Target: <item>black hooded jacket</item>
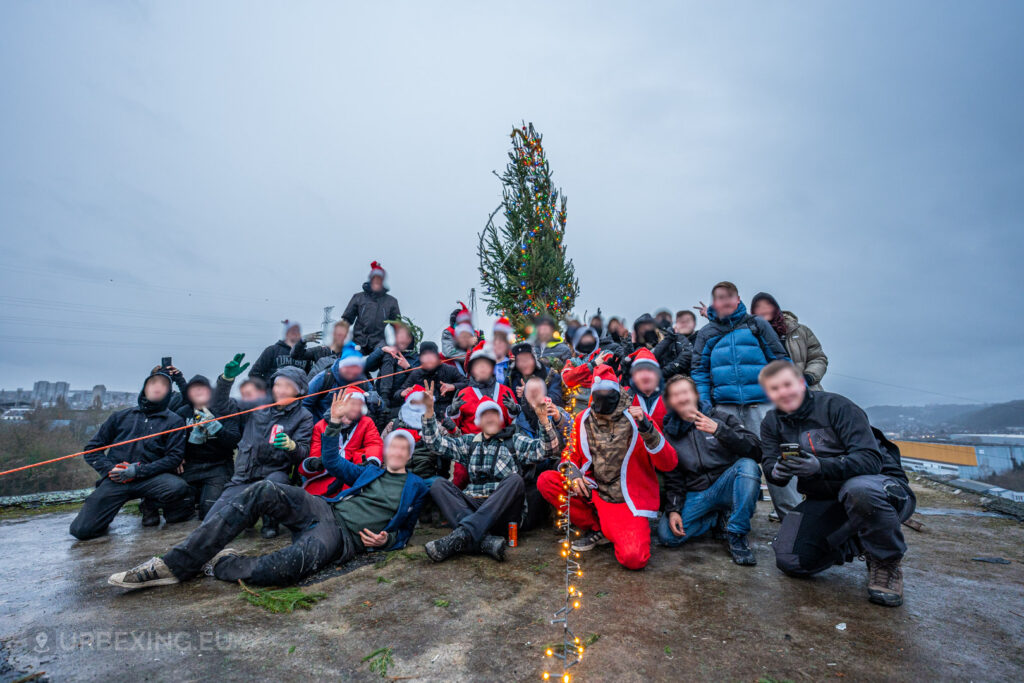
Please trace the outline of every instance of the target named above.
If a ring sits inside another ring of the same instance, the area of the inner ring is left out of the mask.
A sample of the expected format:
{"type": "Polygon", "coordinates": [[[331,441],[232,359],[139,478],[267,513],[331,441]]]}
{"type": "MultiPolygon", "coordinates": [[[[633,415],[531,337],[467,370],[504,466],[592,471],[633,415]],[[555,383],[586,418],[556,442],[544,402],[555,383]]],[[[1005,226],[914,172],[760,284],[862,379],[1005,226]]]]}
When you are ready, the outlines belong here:
{"type": "Polygon", "coordinates": [[[249,377],[256,377],[268,381],[271,376],[282,367],[293,366],[300,368],[307,375],[313,362],[306,360],[302,360],[292,355],[292,348],[284,340],[280,340],[265,348],[249,371],[249,377]]]}
{"type": "MultiPolygon", "coordinates": [[[[95,452],[84,456],[87,463],[101,475],[100,483],[115,465],[122,462],[139,463],[135,479],[146,479],[162,473],[174,472],[182,461],[185,449],[185,429],[178,431],[95,452]]],[[[116,412],[107,419],[87,444],[86,451],[184,426],[184,419],[167,408],[171,398],[170,390],[161,403],[152,404],[145,398],[143,389],[139,395],[137,407],[116,412]]]]}
{"type": "Polygon", "coordinates": [[[664,475],[666,512],[681,511],[685,502],[686,493],[706,490],[730,467],[740,458],[749,458],[758,463],[761,459],[761,448],[757,436],[745,428],[737,418],[713,408],[708,416],[720,425],[713,436],[695,428],[692,422],[684,420],[670,409],[666,414],[663,424],[663,432],[666,439],[675,450],[679,459],[678,466],[664,475]]]}
{"type": "Polygon", "coordinates": [[[364,282],[361,291],[353,295],[341,316],[352,325],[352,338],[366,356],[385,339],[384,332],[386,320],[396,320],[401,315],[398,301],[389,293],[386,287],[379,292],[373,292],[369,282],[364,282]]]}
{"type": "Polygon", "coordinates": [[[761,436],[763,455],[762,467],[768,481],[777,485],[785,485],[788,481],[775,479],[770,473],[781,455],[781,443],[797,443],[802,451],[813,453],[821,462],[821,471],[813,477],[798,477],[797,490],[812,499],[835,500],[840,488],[847,480],[860,475],[882,474],[907,482],[907,477],[901,466],[898,449],[872,428],[864,411],[846,397],[835,393],[807,391],[802,405],[792,413],[782,413],[777,409],[770,410],[761,425],[761,436]]]}
{"type": "Polygon", "coordinates": [[[443,414],[457,393],[469,385],[469,380],[451,363],[443,362],[433,370],[428,371],[421,366],[404,375],[396,378],[403,381],[397,384],[391,398],[393,406],[400,407],[404,401],[401,392],[415,385],[426,387],[427,383],[434,382],[434,396],[436,404],[435,412],[443,414]],[[455,388],[452,392],[442,395],[439,388],[442,383],[452,384],[455,388]]]}

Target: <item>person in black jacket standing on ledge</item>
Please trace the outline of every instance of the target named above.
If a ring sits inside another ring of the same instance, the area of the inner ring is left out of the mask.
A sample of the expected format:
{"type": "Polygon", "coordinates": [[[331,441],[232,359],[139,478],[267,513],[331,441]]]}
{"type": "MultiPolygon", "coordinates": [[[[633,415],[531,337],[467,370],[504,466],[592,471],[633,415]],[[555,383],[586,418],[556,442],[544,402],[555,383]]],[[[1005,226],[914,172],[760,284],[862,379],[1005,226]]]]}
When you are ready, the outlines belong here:
{"type": "Polygon", "coordinates": [[[134,498],[149,498],[164,507],[168,522],[184,521],[192,516],[190,489],[185,481],[174,473],[182,462],[185,445],[185,430],[146,439],[150,435],[184,426],[184,420],[168,409],[172,384],[171,377],[162,370],[148,376],[139,395],[137,407],[116,412],[107,419],[86,446],[86,451],[137,438],[141,440],[85,455],[85,459],[101,476],[96,488],[88,497],[70,527],[70,533],[81,541],[103,535],[123,504],[134,498]]]}
{"type": "Polygon", "coordinates": [[[373,261],[367,281],[362,285],[362,291],[353,294],[341,317],[351,324],[353,341],[364,356],[369,355],[385,338],[385,320],[398,320],[401,314],[398,302],[395,297],[389,294],[386,282],[386,272],[377,261],[373,261]]]}
{"type": "Polygon", "coordinates": [[[676,451],[679,461],[676,468],[665,474],[665,510],[658,527],[659,541],[669,547],[677,547],[712,530],[720,513],[728,514],[727,532],[730,552],[735,564],[751,566],[756,564],[756,558],[747,541],[760,490],[760,471],[757,464],[761,458],[760,444],[757,437],[731,415],[712,408],[707,416],[698,410],[699,395],[692,379],[677,375],[667,381],[664,396],[669,409],[664,418],[664,435],[676,451]]]}
{"type": "Polygon", "coordinates": [[[796,477],[798,491],[807,497],[783,522],[773,547],[779,569],[792,576],[809,576],[864,554],[869,572],[869,601],[885,606],[901,606],[903,589],[901,563],[906,547],[900,526],[914,511],[916,500],[901,465],[898,449],[870,425],[864,411],[847,398],[835,393],[810,391],[797,367],[787,361],[775,361],[762,368],[758,379],[775,408],[766,415],[761,427],[764,473],[769,482],[782,486],[796,477]]]}

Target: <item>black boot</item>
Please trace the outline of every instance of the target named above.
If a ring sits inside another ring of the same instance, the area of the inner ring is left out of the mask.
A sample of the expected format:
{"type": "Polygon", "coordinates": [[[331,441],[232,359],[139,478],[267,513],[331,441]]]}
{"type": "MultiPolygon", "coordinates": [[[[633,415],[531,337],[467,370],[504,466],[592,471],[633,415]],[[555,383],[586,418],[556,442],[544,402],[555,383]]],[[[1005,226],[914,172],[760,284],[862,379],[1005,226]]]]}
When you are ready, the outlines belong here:
{"type": "Polygon", "coordinates": [[[159,526],[161,519],[160,507],[157,504],[146,499],[142,499],[139,504],[139,510],[142,515],[142,519],[141,523],[143,527],[150,527],[159,526]]]}
{"type": "Polygon", "coordinates": [[[719,512],[717,516],[715,525],[712,530],[712,539],[721,541],[727,540],[728,536],[727,525],[729,515],[723,512],[719,512]]]}
{"type": "Polygon", "coordinates": [[[457,554],[465,552],[469,549],[472,544],[472,538],[468,531],[462,527],[457,527],[453,532],[439,539],[433,540],[429,542],[425,545],[425,553],[435,562],[441,562],[457,554]]]}
{"type": "Polygon", "coordinates": [[[750,548],[747,541],[746,535],[738,534],[729,532],[728,535],[729,549],[734,562],[739,565],[748,566],[753,566],[757,564],[756,556],[750,548]]]}
{"type": "Polygon", "coordinates": [[[505,549],[508,547],[505,538],[494,535],[485,535],[480,543],[480,549],[481,553],[485,554],[500,562],[504,561],[505,557],[505,549]]]}
{"type": "Polygon", "coordinates": [[[262,519],[262,524],[260,533],[262,537],[267,539],[274,538],[278,535],[278,526],[275,520],[265,515],[262,519]]]}

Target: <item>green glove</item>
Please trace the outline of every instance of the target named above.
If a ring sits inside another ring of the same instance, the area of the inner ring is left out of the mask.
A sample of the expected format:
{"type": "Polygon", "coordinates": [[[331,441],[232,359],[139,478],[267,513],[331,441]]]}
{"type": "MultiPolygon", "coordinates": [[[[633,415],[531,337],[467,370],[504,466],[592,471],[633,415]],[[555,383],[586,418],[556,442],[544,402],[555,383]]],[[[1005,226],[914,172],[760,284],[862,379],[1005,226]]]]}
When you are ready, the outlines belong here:
{"type": "Polygon", "coordinates": [[[297,445],[295,441],[291,439],[288,435],[282,432],[277,435],[272,445],[276,448],[287,451],[294,451],[297,445]]]}
{"type": "Polygon", "coordinates": [[[229,380],[233,380],[244,372],[249,367],[250,363],[246,362],[243,366],[241,362],[244,357],[245,353],[240,353],[235,355],[232,361],[228,362],[225,366],[223,376],[229,380]]]}

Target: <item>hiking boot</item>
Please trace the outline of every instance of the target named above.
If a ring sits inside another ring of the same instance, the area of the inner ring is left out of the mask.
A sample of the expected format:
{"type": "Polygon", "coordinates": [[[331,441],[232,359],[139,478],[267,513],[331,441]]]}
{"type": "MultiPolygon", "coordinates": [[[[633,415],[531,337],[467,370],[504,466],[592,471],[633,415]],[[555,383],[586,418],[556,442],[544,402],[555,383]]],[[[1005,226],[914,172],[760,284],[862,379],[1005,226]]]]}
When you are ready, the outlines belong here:
{"type": "Polygon", "coordinates": [[[124,588],[134,589],[165,585],[179,584],[179,579],[174,576],[161,558],[154,557],[149,560],[127,571],[111,575],[108,579],[108,584],[124,588]]]}
{"type": "Polygon", "coordinates": [[[142,519],[141,523],[143,527],[150,527],[159,526],[161,519],[160,507],[143,500],[139,506],[142,519]]]}
{"type": "Polygon", "coordinates": [[[728,533],[727,529],[728,515],[722,511],[717,514],[716,522],[712,530],[712,539],[721,541],[728,539],[728,533]]]}
{"type": "Polygon", "coordinates": [[[480,543],[480,549],[481,553],[485,554],[500,562],[504,561],[505,557],[505,549],[508,547],[505,538],[494,535],[485,535],[480,543]]]}
{"type": "Polygon", "coordinates": [[[279,532],[277,523],[269,517],[263,516],[260,534],[262,538],[269,539],[277,537],[279,532]]]}
{"type": "Polygon", "coordinates": [[[202,566],[202,571],[205,576],[214,577],[215,575],[214,571],[217,563],[224,558],[231,556],[239,556],[243,554],[239,551],[232,548],[225,548],[217,553],[217,554],[202,566]]]}
{"type": "Polygon", "coordinates": [[[429,558],[435,562],[441,562],[453,556],[464,552],[469,549],[472,543],[472,539],[468,531],[462,527],[458,527],[451,533],[439,539],[433,540],[425,544],[425,551],[429,558]]]}
{"type": "Polygon", "coordinates": [[[756,556],[748,544],[746,535],[733,533],[728,533],[728,546],[733,560],[737,565],[748,566],[753,566],[757,564],[756,556]]]}
{"type": "Polygon", "coordinates": [[[571,547],[574,552],[582,552],[589,551],[600,545],[607,545],[611,543],[600,531],[594,530],[585,534],[573,541],[571,547]]]}
{"type": "Polygon", "coordinates": [[[901,605],[903,601],[903,578],[900,559],[881,561],[866,555],[866,561],[869,574],[869,583],[868,587],[869,601],[875,604],[891,607],[896,607],[901,605]]]}

